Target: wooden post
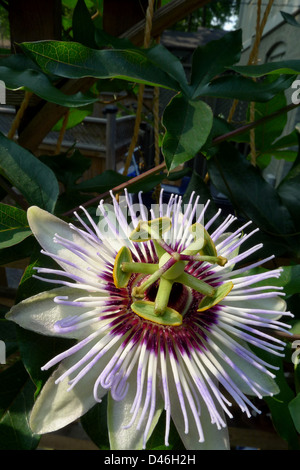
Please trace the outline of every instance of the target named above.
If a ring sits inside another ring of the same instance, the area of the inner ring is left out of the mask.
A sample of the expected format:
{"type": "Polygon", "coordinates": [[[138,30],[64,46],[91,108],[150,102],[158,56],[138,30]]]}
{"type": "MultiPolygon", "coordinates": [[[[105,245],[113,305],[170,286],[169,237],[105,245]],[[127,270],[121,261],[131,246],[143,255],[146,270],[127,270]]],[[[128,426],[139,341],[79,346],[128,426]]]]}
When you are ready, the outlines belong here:
{"type": "MultiPolygon", "coordinates": [[[[8,3],[8,10],[10,26],[11,46],[12,53],[21,53],[18,43],[27,42],[42,40],[60,40],[62,29],[61,0],[49,0],[45,1],[37,0],[10,0],[8,3]]],[[[36,100],[35,105],[31,100],[19,124],[18,128],[19,136],[40,110],[42,100],[36,100]]]]}
{"type": "Polygon", "coordinates": [[[61,0],[49,0],[45,1],[35,0],[10,0],[8,3],[8,7],[12,47],[14,51],[17,43],[28,41],[34,41],[46,39],[55,39],[60,40],[62,27],[61,18],[61,0]]]}
{"type": "Polygon", "coordinates": [[[106,170],[116,170],[116,114],[119,109],[115,106],[107,106],[104,112],[106,116],[107,121],[106,128],[106,170]]]}
{"type": "Polygon", "coordinates": [[[114,36],[118,36],[127,30],[140,21],[145,17],[145,13],[147,9],[148,0],[104,0],[103,5],[103,29],[108,33],[114,36]]]}

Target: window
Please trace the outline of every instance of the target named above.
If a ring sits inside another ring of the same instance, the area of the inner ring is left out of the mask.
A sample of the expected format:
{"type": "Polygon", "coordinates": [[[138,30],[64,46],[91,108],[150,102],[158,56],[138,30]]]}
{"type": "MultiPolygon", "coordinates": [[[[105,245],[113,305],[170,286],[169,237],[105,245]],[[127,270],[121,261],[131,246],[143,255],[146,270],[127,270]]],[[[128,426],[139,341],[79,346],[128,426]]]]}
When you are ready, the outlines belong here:
{"type": "Polygon", "coordinates": [[[266,56],[266,60],[265,61],[266,63],[271,62],[276,62],[282,60],[283,60],[284,57],[286,52],[286,46],[284,42],[278,42],[269,50],[266,56]]]}

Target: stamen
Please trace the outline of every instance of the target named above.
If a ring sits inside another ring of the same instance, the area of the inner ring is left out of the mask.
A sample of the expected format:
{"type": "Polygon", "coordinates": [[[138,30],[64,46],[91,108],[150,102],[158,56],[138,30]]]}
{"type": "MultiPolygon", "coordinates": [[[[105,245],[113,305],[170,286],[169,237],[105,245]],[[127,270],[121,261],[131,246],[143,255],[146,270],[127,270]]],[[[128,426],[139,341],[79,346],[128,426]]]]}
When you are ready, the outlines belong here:
{"type": "Polygon", "coordinates": [[[140,411],[140,406],[142,398],[143,389],[144,383],[145,373],[148,361],[149,351],[147,348],[147,341],[144,336],[144,340],[141,344],[140,355],[138,364],[137,369],[137,384],[136,393],[130,412],[132,413],[132,417],[129,423],[123,426],[124,429],[127,429],[131,427],[135,420],[139,411],[140,411]]]}
{"type": "Polygon", "coordinates": [[[253,254],[257,251],[263,247],[263,244],[258,244],[244,252],[239,255],[228,261],[228,266],[233,265],[231,264],[236,264],[249,256],[253,254]]]}
{"type": "MultiPolygon", "coordinates": [[[[198,357],[196,351],[191,348],[191,356],[196,365],[204,377],[206,381],[211,389],[218,402],[222,408],[229,418],[231,418],[234,416],[228,410],[227,406],[232,406],[232,403],[227,400],[224,396],[219,390],[209,375],[205,368],[201,362],[205,362],[203,360],[203,355],[201,355],[201,361],[198,357]]],[[[225,426],[225,423],[218,414],[222,428],[225,426]]],[[[197,368],[194,376],[193,374],[194,380],[198,381],[197,368]]],[[[207,369],[211,372],[211,367],[207,369]]],[[[193,370],[193,367],[190,369],[193,370]]]]}
{"type": "Polygon", "coordinates": [[[80,350],[87,344],[93,340],[98,336],[106,329],[109,327],[107,326],[103,327],[105,328],[101,328],[88,336],[70,348],[59,354],[46,363],[42,368],[41,366],[41,370],[47,370],[59,363],[63,360],[69,357],[80,350]]]}
{"type": "Polygon", "coordinates": [[[179,376],[179,372],[177,366],[177,358],[174,357],[173,352],[174,351],[169,351],[169,357],[172,370],[178,397],[183,417],[184,421],[184,430],[185,434],[188,434],[189,428],[188,418],[186,409],[184,401],[184,397],[183,392],[181,386],[181,381],[179,376]]]}
{"type": "MultiPolygon", "coordinates": [[[[77,368],[83,364],[88,360],[92,358],[92,357],[96,352],[96,356],[78,373],[76,377],[69,381],[70,386],[68,390],[71,390],[87,372],[89,372],[93,366],[97,363],[100,358],[110,350],[114,347],[113,346],[121,339],[118,335],[114,336],[111,336],[108,334],[97,343],[95,347],[91,349],[89,353],[80,360],[77,364],[77,368]]],[[[94,397],[97,402],[101,402],[101,398],[99,398],[97,394],[98,384],[98,379],[97,379],[94,386],[94,397]]]]}
{"type": "Polygon", "coordinates": [[[188,215],[189,210],[185,212],[185,214],[184,219],[182,223],[182,227],[186,227],[181,238],[181,241],[178,247],[178,251],[182,251],[180,250],[186,245],[188,240],[190,237],[190,227],[192,224],[193,219],[197,209],[200,196],[197,196],[194,204],[187,205],[189,209],[192,209],[187,221],[185,220],[185,216],[189,216],[188,215]]]}
{"type": "MultiPolygon", "coordinates": [[[[220,215],[222,212],[222,211],[220,208],[216,213],[205,225],[205,228],[208,232],[208,230],[213,224],[220,215]]],[[[199,222],[201,222],[200,220],[199,222]]]]}
{"type": "Polygon", "coordinates": [[[251,416],[249,411],[246,405],[246,403],[257,412],[260,414],[260,412],[251,402],[241,390],[236,385],[227,372],[213,354],[206,349],[201,356],[201,359],[206,366],[208,370],[212,371],[214,376],[224,387],[236,402],[242,411],[246,413],[249,418],[251,416]]]}
{"type": "Polygon", "coordinates": [[[170,398],[169,394],[168,377],[167,371],[166,354],[166,350],[164,341],[161,341],[160,350],[160,357],[161,375],[161,379],[164,397],[164,408],[166,412],[166,416],[165,439],[165,445],[169,447],[169,435],[170,429],[171,411],[170,398]]]}
{"type": "Polygon", "coordinates": [[[219,226],[210,236],[213,241],[217,241],[220,237],[234,221],[238,220],[237,219],[236,217],[232,215],[228,215],[224,222],[219,225],[219,226]]]}
{"type": "MultiPolygon", "coordinates": [[[[241,339],[243,339],[249,343],[254,345],[273,354],[282,357],[280,356],[284,356],[275,350],[283,351],[285,346],[277,346],[266,341],[261,340],[257,338],[242,331],[242,329],[249,331],[253,333],[262,337],[269,337],[258,330],[253,329],[244,325],[240,326],[241,330],[237,330],[235,327],[231,326],[227,323],[220,321],[218,325],[223,326],[224,330],[228,331],[229,333],[238,334],[241,339]]],[[[263,371],[266,372],[266,370],[263,371]]]]}
{"type": "Polygon", "coordinates": [[[149,406],[150,405],[149,415],[148,418],[143,435],[143,447],[145,450],[146,442],[155,411],[156,399],[156,378],[157,362],[157,358],[155,357],[155,353],[152,352],[149,354],[148,369],[147,389],[143,409],[137,426],[137,430],[140,430],[149,406]]]}
{"type": "Polygon", "coordinates": [[[126,394],[129,386],[125,385],[133,370],[136,364],[140,354],[138,342],[140,341],[141,333],[138,329],[137,331],[136,338],[134,335],[133,337],[124,350],[120,358],[120,362],[123,361],[121,366],[123,370],[123,375],[120,373],[115,376],[115,380],[112,384],[111,389],[112,397],[118,401],[122,399],[126,394]],[[125,359],[123,360],[123,355],[125,359]]]}
{"type": "Polygon", "coordinates": [[[248,221],[248,222],[243,225],[244,226],[239,227],[236,231],[232,233],[222,241],[219,243],[217,243],[218,241],[217,239],[216,241],[218,247],[218,251],[226,248],[226,245],[228,245],[234,240],[238,237],[240,239],[239,237],[242,231],[248,226],[252,224],[252,221],[248,221]]]}
{"type": "MultiPolygon", "coordinates": [[[[230,337],[223,331],[216,326],[215,325],[214,330],[215,339],[217,338],[227,347],[232,351],[237,354],[242,358],[255,367],[272,378],[274,378],[274,374],[273,374],[264,367],[258,357],[250,351],[246,349],[230,337]]],[[[243,372],[226,356],[222,353],[226,362],[231,363],[233,368],[236,370],[238,370],[244,380],[246,380],[249,385],[249,380],[246,376],[244,372],[243,372]]]]}

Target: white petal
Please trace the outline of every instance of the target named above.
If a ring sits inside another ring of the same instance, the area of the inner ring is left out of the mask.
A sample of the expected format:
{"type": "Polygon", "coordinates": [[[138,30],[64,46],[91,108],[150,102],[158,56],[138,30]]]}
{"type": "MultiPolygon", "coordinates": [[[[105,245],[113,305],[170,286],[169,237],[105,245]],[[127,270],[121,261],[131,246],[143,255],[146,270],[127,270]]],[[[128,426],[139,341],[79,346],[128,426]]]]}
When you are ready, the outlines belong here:
{"type": "MultiPolygon", "coordinates": [[[[203,399],[199,396],[199,400],[201,408],[201,414],[200,419],[204,436],[204,442],[199,442],[199,433],[190,407],[188,403],[186,403],[186,409],[189,425],[189,432],[185,435],[184,428],[184,422],[181,411],[176,389],[170,388],[171,410],[171,416],[183,443],[187,450],[229,450],[229,436],[227,427],[218,429],[216,425],[211,423],[211,419],[208,411],[203,399]]],[[[219,414],[225,422],[224,412],[216,404],[219,414]]]]}
{"type": "MultiPolygon", "coordinates": [[[[60,244],[52,241],[56,234],[76,244],[86,253],[91,257],[95,256],[96,249],[89,244],[84,238],[79,235],[65,222],[51,214],[35,206],[33,206],[28,209],[27,213],[28,221],[34,235],[45,251],[57,255],[70,263],[74,263],[79,268],[85,270],[89,267],[88,263],[75,254],[74,252],[66,248],[60,244]]],[[[66,271],[78,275],[78,269],[57,259],[57,263],[66,271]]],[[[99,258],[99,266],[102,264],[99,258]]],[[[89,274],[87,270],[87,277],[89,274]]]]}
{"type": "MultiPolygon", "coordinates": [[[[44,335],[52,336],[56,336],[80,339],[88,335],[86,328],[79,329],[69,333],[58,333],[54,328],[55,323],[67,317],[81,314],[90,311],[92,308],[74,307],[60,304],[56,304],[53,299],[57,296],[67,296],[71,301],[82,296],[87,296],[87,291],[64,287],[55,289],[38,294],[27,299],[14,306],[6,316],[7,319],[13,321],[23,328],[31,330],[44,335]]],[[[98,294],[100,300],[102,296],[98,294]]]]}
{"type": "MultiPolygon", "coordinates": [[[[84,375],[78,383],[72,389],[68,391],[69,385],[69,378],[67,377],[62,381],[55,385],[55,381],[84,356],[90,350],[91,344],[84,348],[63,361],[47,381],[37,399],[32,411],[30,421],[30,425],[34,433],[41,434],[52,432],[64,427],[80,417],[96,404],[93,393],[94,383],[105,365],[103,360],[97,362],[86,375],[84,375]]],[[[107,391],[99,387],[98,390],[98,396],[103,397],[107,391]]]]}
{"type": "MultiPolygon", "coordinates": [[[[140,430],[135,429],[142,411],[142,408],[138,414],[136,420],[130,428],[124,430],[124,427],[130,422],[132,415],[130,412],[136,393],[136,376],[133,371],[128,381],[129,383],[129,389],[126,396],[123,400],[118,402],[113,400],[109,393],[108,408],[108,426],[111,450],[141,450],[143,447],[143,430],[147,422],[148,414],[147,412],[146,415],[141,426],[140,430]]],[[[158,421],[163,409],[163,402],[160,393],[156,393],[156,398],[157,402],[156,409],[149,432],[149,438],[152,433],[158,421]]]]}
{"type": "MultiPolygon", "coordinates": [[[[247,300],[243,299],[239,301],[239,300],[230,299],[235,295],[234,288],[223,301],[220,302],[220,305],[226,305],[234,307],[239,307],[241,312],[245,309],[249,309],[253,310],[253,314],[272,320],[277,320],[281,318],[283,312],[285,312],[287,306],[285,301],[279,296],[267,298],[260,298],[247,300]],[[279,312],[277,313],[256,313],[257,310],[266,310],[272,312],[279,312]]],[[[232,281],[234,284],[234,279],[232,281]]]]}

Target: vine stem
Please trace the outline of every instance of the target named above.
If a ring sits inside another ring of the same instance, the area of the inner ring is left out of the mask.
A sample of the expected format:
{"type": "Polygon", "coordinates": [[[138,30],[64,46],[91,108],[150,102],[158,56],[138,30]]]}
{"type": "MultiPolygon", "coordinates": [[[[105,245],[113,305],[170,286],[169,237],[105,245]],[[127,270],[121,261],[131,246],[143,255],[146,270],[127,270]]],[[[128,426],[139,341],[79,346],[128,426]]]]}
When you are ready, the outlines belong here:
{"type": "MultiPolygon", "coordinates": [[[[273,119],[279,115],[290,111],[299,106],[299,104],[290,104],[277,111],[260,119],[243,126],[239,128],[217,137],[212,141],[212,145],[217,145],[223,142],[246,132],[251,129],[260,125],[265,122],[273,119]]],[[[161,171],[166,169],[166,165],[164,161],[162,163],[147,171],[133,178],[128,181],[117,186],[111,189],[112,193],[116,193],[125,189],[128,188],[135,183],[139,182],[148,177],[161,171]]],[[[82,204],[83,207],[88,207],[96,203],[99,203],[100,200],[110,195],[110,191],[107,191],[82,204]]],[[[67,217],[73,214],[73,212],[79,210],[81,207],[77,207],[62,214],[63,216],[67,217]]]]}
{"type": "Polygon", "coordinates": [[[280,331],[277,331],[273,333],[278,337],[289,342],[292,342],[300,340],[300,334],[291,334],[280,331]]]}
{"type": "Polygon", "coordinates": [[[212,143],[213,145],[217,145],[224,141],[225,141],[242,134],[266,122],[275,118],[280,115],[290,111],[294,109],[300,105],[291,103],[277,111],[258,120],[252,122],[220,136],[215,138],[212,143]]]}
{"type": "Polygon", "coordinates": [[[68,109],[63,119],[62,128],[61,128],[57,143],[55,153],[55,155],[59,155],[62,146],[63,140],[67,127],[69,119],[70,113],[70,109],[68,109]]]}
{"type": "Polygon", "coordinates": [[[16,133],[18,129],[25,112],[28,106],[33,93],[29,91],[25,91],[24,97],[20,107],[12,124],[11,128],[8,133],[7,136],[9,139],[13,139],[15,134],[16,133]]]}

